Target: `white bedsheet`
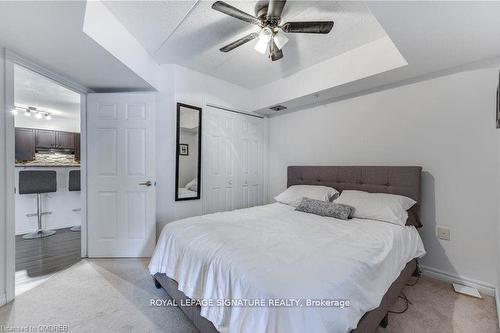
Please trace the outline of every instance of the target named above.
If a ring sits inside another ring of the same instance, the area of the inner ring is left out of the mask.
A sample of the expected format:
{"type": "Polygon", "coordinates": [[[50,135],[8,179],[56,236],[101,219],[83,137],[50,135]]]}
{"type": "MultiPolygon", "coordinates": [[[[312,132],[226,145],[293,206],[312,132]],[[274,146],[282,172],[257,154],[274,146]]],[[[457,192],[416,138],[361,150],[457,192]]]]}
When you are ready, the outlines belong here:
{"type": "Polygon", "coordinates": [[[164,273],[178,282],[180,290],[193,299],[259,299],[263,298],[298,299],[348,299],[351,307],[231,307],[201,306],[201,315],[211,321],[220,332],[250,333],[271,332],[348,332],[355,327],[364,313],[378,307],[383,296],[410,259],[425,255],[422,242],[416,229],[378,221],[355,219],[345,221],[294,211],[292,207],[278,203],[263,206],[190,218],[170,223],[163,229],[149,266],[150,274],[164,273]]]}

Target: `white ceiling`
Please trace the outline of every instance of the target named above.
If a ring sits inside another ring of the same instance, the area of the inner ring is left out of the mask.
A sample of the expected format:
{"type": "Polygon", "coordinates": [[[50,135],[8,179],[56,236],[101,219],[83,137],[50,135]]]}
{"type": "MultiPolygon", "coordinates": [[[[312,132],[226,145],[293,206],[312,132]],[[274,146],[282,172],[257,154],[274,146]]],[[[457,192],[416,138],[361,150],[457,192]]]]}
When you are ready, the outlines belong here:
{"type": "Polygon", "coordinates": [[[66,88],[44,77],[21,66],[14,65],[14,101],[16,106],[27,107],[34,107],[48,111],[52,114],[52,120],[46,120],[45,118],[39,119],[32,117],[25,117],[23,113],[18,113],[15,117],[15,125],[18,127],[62,130],[76,132],[80,132],[80,94],[66,88]]]}
{"type": "MultiPolygon", "coordinates": [[[[297,96],[296,100],[283,99],[278,102],[287,106],[289,111],[303,108],[308,105],[314,105],[364,94],[375,91],[451,73],[481,65],[476,62],[490,63],[490,66],[499,67],[486,60],[500,57],[500,1],[439,1],[369,1],[368,5],[371,11],[399,51],[406,60],[408,65],[329,89],[305,96],[297,96]]],[[[264,114],[276,114],[266,108],[257,111],[264,114]]]]}
{"type": "Polygon", "coordinates": [[[0,1],[0,45],[31,59],[39,64],[56,72],[61,73],[76,82],[90,89],[151,89],[150,85],[90,38],[81,30],[85,13],[85,1],[0,1]]]}
{"type": "MultiPolygon", "coordinates": [[[[140,1],[110,1],[104,3],[130,32],[159,63],[175,63],[251,89],[290,75],[310,66],[385,36],[385,32],[363,2],[305,1],[287,1],[282,19],[286,21],[327,20],[334,20],[335,25],[330,35],[298,34],[287,34],[290,40],[283,50],[285,57],[274,64],[263,55],[253,50],[256,41],[252,41],[228,53],[219,52],[219,48],[253,31],[258,31],[258,27],[220,13],[211,9],[212,1],[160,1],[156,2],[140,1]]],[[[256,1],[226,1],[232,5],[253,15],[256,1]]]]}
{"type": "Polygon", "coordinates": [[[80,115],[80,94],[72,91],[48,79],[21,66],[15,65],[14,70],[15,100],[15,104],[21,106],[31,106],[44,109],[50,111],[54,116],[54,118],[63,119],[79,119],[80,115]]]}

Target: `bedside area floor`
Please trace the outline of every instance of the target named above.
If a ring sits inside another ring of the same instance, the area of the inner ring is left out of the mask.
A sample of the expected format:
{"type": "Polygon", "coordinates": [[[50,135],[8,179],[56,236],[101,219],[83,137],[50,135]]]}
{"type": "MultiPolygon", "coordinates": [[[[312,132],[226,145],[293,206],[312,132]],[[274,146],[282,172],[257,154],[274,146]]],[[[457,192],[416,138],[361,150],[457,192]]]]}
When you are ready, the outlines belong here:
{"type": "MultiPolygon", "coordinates": [[[[101,259],[93,260],[85,259],[62,271],[57,273],[37,287],[25,292],[14,301],[0,309],[0,322],[10,326],[19,326],[49,324],[68,325],[68,332],[156,332],[189,333],[197,331],[180,309],[173,307],[153,307],[149,305],[151,298],[168,298],[164,290],[155,288],[152,279],[147,270],[147,260],[135,259],[101,259]]],[[[416,285],[406,287],[404,292],[412,303],[404,314],[389,314],[389,326],[385,329],[379,328],[377,333],[443,332],[461,332],[490,333],[499,332],[494,297],[484,296],[482,300],[455,293],[450,284],[423,276],[416,285]]],[[[404,307],[404,303],[397,303],[393,310],[397,311],[404,307]]]]}

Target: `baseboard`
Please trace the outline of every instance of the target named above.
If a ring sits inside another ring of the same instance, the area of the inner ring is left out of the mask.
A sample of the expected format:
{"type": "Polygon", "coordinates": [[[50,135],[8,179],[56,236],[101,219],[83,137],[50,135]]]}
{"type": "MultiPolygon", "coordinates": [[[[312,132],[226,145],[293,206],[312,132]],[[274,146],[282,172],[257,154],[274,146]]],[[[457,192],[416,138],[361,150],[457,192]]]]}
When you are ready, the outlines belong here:
{"type": "Polygon", "coordinates": [[[452,283],[457,283],[476,288],[482,293],[491,296],[496,296],[496,287],[487,283],[480,281],[456,275],[433,268],[421,265],[422,273],[423,275],[434,278],[440,280],[452,283]]]}
{"type": "Polygon", "coordinates": [[[5,293],[1,293],[0,296],[0,306],[2,306],[6,304],[7,302],[7,298],[5,293]]]}
{"type": "Polygon", "coordinates": [[[495,289],[495,293],[496,309],[497,315],[499,326],[500,329],[500,302],[499,287],[498,287],[496,288],[495,289]]]}

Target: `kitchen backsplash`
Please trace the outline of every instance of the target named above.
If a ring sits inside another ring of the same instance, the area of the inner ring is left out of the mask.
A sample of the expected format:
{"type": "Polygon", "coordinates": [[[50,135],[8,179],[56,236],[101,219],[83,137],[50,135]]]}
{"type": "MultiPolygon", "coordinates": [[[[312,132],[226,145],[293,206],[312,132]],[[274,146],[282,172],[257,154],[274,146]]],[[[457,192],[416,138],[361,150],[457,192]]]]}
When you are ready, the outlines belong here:
{"type": "Polygon", "coordinates": [[[75,155],[71,154],[63,154],[55,152],[56,153],[35,153],[35,158],[33,161],[19,162],[16,161],[16,166],[80,166],[80,162],[75,160],[75,155]]]}

